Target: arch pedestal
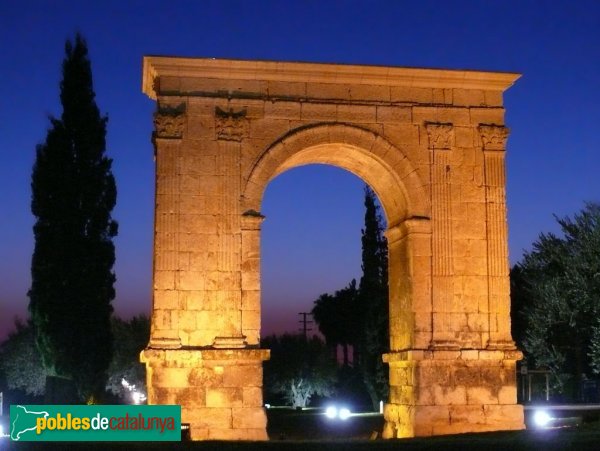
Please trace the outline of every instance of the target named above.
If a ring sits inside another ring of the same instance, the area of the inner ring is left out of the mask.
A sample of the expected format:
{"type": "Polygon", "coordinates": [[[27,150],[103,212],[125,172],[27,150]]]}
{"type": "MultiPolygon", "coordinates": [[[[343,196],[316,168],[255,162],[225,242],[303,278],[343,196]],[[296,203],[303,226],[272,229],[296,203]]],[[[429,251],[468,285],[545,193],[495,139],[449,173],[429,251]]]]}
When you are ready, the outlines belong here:
{"type": "Polygon", "coordinates": [[[263,440],[267,438],[262,395],[262,363],[270,353],[260,348],[260,249],[261,203],[265,188],[273,178],[291,168],[312,163],[336,165],[358,175],[377,192],[388,221],[390,350],[383,357],[390,370],[390,395],[385,407],[384,437],[389,438],[524,428],[522,407],[516,404],[515,362],[522,357],[511,339],[506,220],[504,159],[506,139],[502,93],[518,78],[516,74],[419,69],[157,57],[144,58],[144,92],[157,101],[153,139],[156,153],[156,194],[152,323],[150,343],[140,356],[146,367],[149,403],[182,404],[182,422],[189,424],[193,440],[263,440]]]}
{"type": "Polygon", "coordinates": [[[390,397],[384,411],[385,425],[383,438],[400,438],[405,437],[523,429],[523,407],[516,404],[515,369],[516,363],[523,355],[518,351],[464,350],[417,350],[385,354],[384,359],[390,366],[390,397]]]}
{"type": "Polygon", "coordinates": [[[178,404],[182,406],[182,422],[190,426],[190,436],[192,440],[267,440],[266,428],[267,423],[262,400],[262,362],[268,359],[269,351],[258,349],[187,349],[165,350],[148,348],[142,352],[141,359],[147,366],[148,398],[152,404],[178,404]]]}

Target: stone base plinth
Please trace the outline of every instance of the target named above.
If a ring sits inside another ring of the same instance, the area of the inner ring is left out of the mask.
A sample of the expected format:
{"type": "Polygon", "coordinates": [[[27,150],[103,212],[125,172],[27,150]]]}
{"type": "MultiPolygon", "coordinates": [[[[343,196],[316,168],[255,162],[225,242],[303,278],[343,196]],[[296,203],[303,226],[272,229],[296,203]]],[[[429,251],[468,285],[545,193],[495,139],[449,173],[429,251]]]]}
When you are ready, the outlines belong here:
{"type": "Polygon", "coordinates": [[[390,366],[390,396],[384,410],[385,424],[383,438],[394,438],[505,430],[515,430],[524,429],[523,407],[517,404],[516,377],[515,365],[522,357],[521,351],[511,350],[471,350],[431,351],[414,350],[387,354],[383,358],[390,366]]]}
{"type": "Polygon", "coordinates": [[[147,365],[148,404],[176,404],[182,406],[182,423],[189,423],[191,440],[267,440],[266,417],[263,406],[262,387],[262,361],[269,359],[269,351],[260,349],[214,349],[210,348],[190,349],[161,349],[147,348],[140,354],[140,360],[147,365]]]}

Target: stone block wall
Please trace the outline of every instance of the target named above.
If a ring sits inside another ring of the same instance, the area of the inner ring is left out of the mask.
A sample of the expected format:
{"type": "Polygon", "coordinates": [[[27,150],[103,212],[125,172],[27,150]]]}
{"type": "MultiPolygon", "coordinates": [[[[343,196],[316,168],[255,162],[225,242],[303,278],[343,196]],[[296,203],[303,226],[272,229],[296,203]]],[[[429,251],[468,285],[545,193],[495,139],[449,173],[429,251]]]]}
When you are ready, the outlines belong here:
{"type": "Polygon", "coordinates": [[[411,351],[387,354],[383,357],[390,367],[390,398],[384,412],[386,423],[383,437],[392,438],[492,431],[497,430],[524,429],[523,407],[516,404],[516,361],[522,358],[520,351],[493,351],[472,349],[459,351],[411,351]]]}
{"type": "Polygon", "coordinates": [[[262,399],[262,362],[268,358],[269,351],[256,349],[222,350],[209,349],[203,350],[173,349],[169,350],[147,349],[141,353],[141,361],[147,364],[148,399],[154,404],[182,405],[182,423],[190,425],[190,437],[194,440],[266,440],[266,419],[262,399]]]}

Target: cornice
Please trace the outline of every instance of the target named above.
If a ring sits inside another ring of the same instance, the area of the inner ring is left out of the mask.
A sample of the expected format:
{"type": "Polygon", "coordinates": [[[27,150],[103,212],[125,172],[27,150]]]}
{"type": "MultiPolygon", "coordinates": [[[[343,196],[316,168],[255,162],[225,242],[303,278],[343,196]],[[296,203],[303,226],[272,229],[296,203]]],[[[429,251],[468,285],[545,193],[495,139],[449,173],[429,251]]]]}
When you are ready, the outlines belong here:
{"type": "Polygon", "coordinates": [[[143,60],[143,92],[152,98],[156,98],[154,83],[155,77],[182,77],[290,82],[313,83],[328,83],[343,84],[432,88],[450,88],[506,91],[521,75],[516,73],[397,67],[311,63],[238,60],[204,58],[192,58],[153,56],[145,56],[143,60]]]}

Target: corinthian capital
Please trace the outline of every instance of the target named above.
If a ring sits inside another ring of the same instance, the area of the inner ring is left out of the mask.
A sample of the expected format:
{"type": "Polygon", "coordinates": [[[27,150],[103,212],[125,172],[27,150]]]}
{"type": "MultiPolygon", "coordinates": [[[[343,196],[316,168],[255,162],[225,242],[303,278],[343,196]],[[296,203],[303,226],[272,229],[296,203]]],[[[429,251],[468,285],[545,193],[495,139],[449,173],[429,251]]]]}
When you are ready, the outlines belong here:
{"type": "Polygon", "coordinates": [[[182,104],[176,107],[165,107],[159,106],[158,110],[154,113],[154,121],[156,138],[180,139],[183,135],[185,120],[185,104],[182,104]]]}
{"type": "Polygon", "coordinates": [[[481,138],[484,151],[485,150],[505,150],[506,146],[506,141],[509,134],[509,129],[503,126],[491,124],[489,125],[485,124],[481,124],[478,128],[481,138]]]}
{"type": "Polygon", "coordinates": [[[429,148],[432,149],[448,150],[452,148],[453,140],[453,125],[448,123],[426,123],[426,127],[429,140],[429,148]]]}
{"type": "Polygon", "coordinates": [[[233,141],[242,141],[242,139],[248,135],[248,121],[246,117],[246,109],[235,112],[232,109],[226,110],[216,107],[215,110],[215,124],[216,136],[218,140],[233,141]]]}

